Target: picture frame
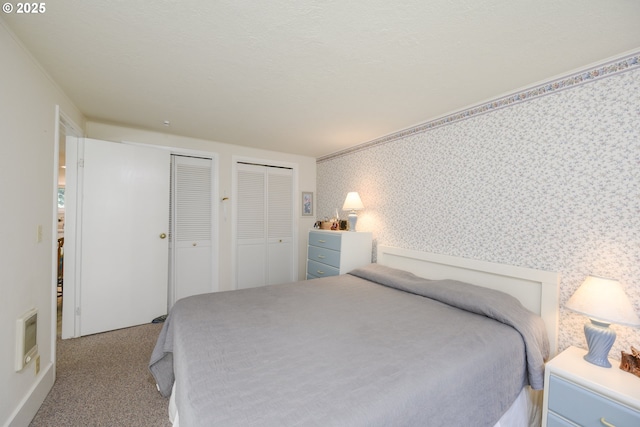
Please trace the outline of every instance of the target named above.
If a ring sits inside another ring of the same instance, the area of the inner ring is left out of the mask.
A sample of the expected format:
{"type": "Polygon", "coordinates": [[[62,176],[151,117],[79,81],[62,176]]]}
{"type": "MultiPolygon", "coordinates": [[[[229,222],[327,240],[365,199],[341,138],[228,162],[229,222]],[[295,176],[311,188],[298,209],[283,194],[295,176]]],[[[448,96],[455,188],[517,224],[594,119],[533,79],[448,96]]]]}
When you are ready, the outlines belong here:
{"type": "Polygon", "coordinates": [[[314,196],[313,192],[302,192],[301,203],[301,216],[314,216],[314,196]]]}

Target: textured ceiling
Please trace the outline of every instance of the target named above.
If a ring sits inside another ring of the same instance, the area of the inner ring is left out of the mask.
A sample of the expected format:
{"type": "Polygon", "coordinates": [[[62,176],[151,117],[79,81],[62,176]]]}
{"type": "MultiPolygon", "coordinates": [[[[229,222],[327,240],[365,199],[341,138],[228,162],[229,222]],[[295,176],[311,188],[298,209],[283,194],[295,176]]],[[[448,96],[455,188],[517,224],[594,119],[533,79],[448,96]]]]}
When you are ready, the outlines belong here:
{"type": "Polygon", "coordinates": [[[45,14],[1,14],[3,20],[88,119],[229,143],[318,157],[353,146],[640,47],[640,2],[636,0],[453,0],[264,1],[158,0],[121,1],[111,0],[62,0],[46,2],[45,14]]]}

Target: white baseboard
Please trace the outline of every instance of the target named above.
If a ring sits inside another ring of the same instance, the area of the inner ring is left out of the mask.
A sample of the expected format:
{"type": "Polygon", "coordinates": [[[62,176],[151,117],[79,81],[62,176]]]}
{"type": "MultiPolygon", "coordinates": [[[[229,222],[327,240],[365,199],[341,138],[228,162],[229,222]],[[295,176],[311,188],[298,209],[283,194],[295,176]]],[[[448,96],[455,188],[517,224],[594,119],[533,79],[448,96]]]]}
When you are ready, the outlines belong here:
{"type": "Polygon", "coordinates": [[[38,380],[29,391],[9,418],[4,427],[27,427],[34,417],[44,401],[44,400],[53,386],[55,380],[53,364],[50,362],[43,370],[42,374],[38,380]]]}

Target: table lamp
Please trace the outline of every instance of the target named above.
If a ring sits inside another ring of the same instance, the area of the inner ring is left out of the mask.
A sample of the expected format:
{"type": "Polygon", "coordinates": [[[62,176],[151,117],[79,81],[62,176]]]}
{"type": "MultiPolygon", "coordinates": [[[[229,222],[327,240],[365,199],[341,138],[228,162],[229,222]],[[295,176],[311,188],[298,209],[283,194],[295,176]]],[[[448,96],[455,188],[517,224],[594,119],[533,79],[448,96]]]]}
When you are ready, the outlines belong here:
{"type": "Polygon", "coordinates": [[[357,192],[349,192],[346,198],[342,209],[346,211],[350,211],[348,216],[349,226],[349,231],[355,232],[356,230],[357,216],[356,211],[364,208],[364,205],[363,205],[359,195],[357,192]]]}
{"type": "Polygon", "coordinates": [[[591,321],[584,324],[584,331],[588,347],[588,352],[583,358],[589,362],[598,366],[610,368],[611,366],[608,360],[608,354],[616,338],[616,332],[609,327],[610,322],[630,326],[640,326],[640,321],[622,287],[618,280],[589,276],[564,306],[573,311],[587,316],[591,321]]]}

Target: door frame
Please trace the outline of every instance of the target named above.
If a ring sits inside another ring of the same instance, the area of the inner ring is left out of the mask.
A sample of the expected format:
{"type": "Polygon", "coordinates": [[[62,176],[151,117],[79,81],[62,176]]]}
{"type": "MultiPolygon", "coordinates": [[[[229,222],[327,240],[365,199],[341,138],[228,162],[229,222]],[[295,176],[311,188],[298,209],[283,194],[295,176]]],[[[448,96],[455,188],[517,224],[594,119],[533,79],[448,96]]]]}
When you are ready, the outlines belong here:
{"type": "Polygon", "coordinates": [[[292,190],[292,195],[294,203],[293,209],[294,211],[292,225],[292,255],[293,277],[298,279],[298,244],[299,218],[295,213],[297,196],[299,193],[299,165],[295,163],[261,158],[232,155],[232,168],[231,172],[232,186],[231,192],[232,210],[231,247],[231,279],[232,289],[237,289],[237,276],[236,278],[237,264],[237,196],[237,167],[238,163],[249,163],[257,165],[288,168],[292,170],[292,177],[293,181],[292,190]]]}
{"type": "MultiPolygon", "coordinates": [[[[53,190],[52,246],[52,265],[51,298],[52,311],[51,316],[51,324],[52,356],[54,369],[55,369],[57,332],[57,276],[58,266],[57,251],[58,229],[58,207],[59,169],[60,166],[59,159],[62,141],[61,136],[63,131],[65,136],[65,165],[68,166],[66,144],[67,137],[82,138],[84,134],[83,130],[66,114],[62,110],[59,105],[55,105],[54,167],[53,190]]],[[[65,252],[71,246],[71,254],[75,248],[74,242],[75,238],[75,224],[71,227],[65,227],[65,252]],[[69,239],[66,238],[68,233],[69,239]]],[[[68,286],[72,292],[66,292],[72,300],[75,292],[75,284],[71,274],[68,281],[66,277],[63,283],[63,305],[64,307],[65,290],[68,286]]],[[[66,187],[65,183],[65,225],[67,225],[66,187]]]]}
{"type": "MultiPolygon", "coordinates": [[[[83,183],[82,168],[78,166],[78,162],[82,162],[83,156],[83,138],[88,137],[80,133],[76,152],[72,151],[71,156],[76,155],[76,162],[75,167],[77,174],[76,197],[72,200],[76,205],[71,207],[77,212],[70,221],[65,220],[65,236],[70,232],[71,251],[74,255],[72,273],[66,268],[63,288],[63,306],[62,339],[80,337],[80,284],[74,279],[79,277],[82,265],[80,255],[81,251],[80,244],[82,236],[81,226],[82,222],[82,187],[83,183]],[[64,304],[65,299],[74,301],[72,306],[64,304]],[[68,273],[70,277],[70,286],[66,286],[68,273]]],[[[211,159],[214,170],[212,177],[218,184],[213,188],[212,197],[214,201],[219,200],[219,153],[206,151],[127,141],[113,141],[114,142],[169,151],[169,154],[203,157],[211,159]]],[[[218,271],[219,238],[212,241],[212,267],[214,271],[218,271]]],[[[57,298],[53,297],[54,310],[53,319],[54,342],[57,334],[57,327],[56,308],[57,298]]],[[[215,218],[213,231],[214,235],[219,236],[219,224],[218,211],[214,209],[215,218]]],[[[55,174],[55,190],[57,195],[57,181],[58,177],[57,164],[58,147],[56,145],[55,174]]],[[[219,289],[218,276],[214,274],[212,287],[219,289]]],[[[66,219],[67,200],[65,191],[65,217],[66,219]]],[[[57,224],[57,196],[56,198],[56,211],[55,220],[57,224]]],[[[65,237],[65,247],[68,241],[65,237]]],[[[57,289],[53,287],[54,295],[57,289]]],[[[53,280],[56,280],[55,273],[53,280]]]]}

